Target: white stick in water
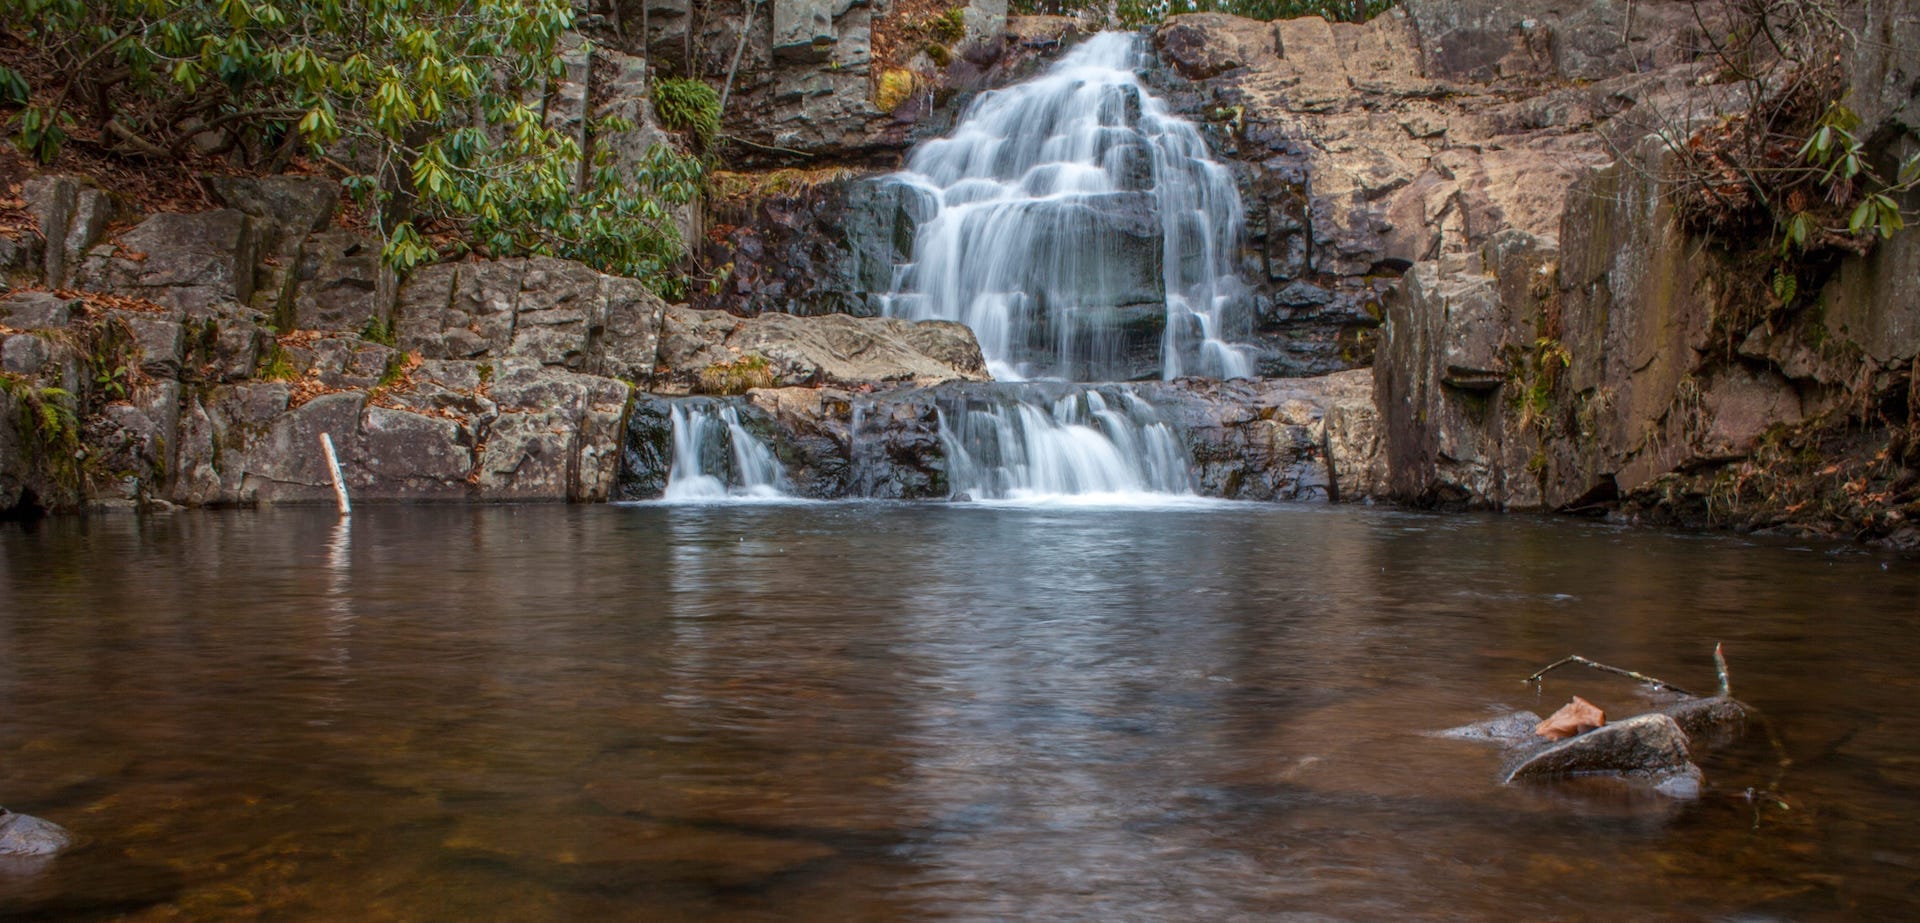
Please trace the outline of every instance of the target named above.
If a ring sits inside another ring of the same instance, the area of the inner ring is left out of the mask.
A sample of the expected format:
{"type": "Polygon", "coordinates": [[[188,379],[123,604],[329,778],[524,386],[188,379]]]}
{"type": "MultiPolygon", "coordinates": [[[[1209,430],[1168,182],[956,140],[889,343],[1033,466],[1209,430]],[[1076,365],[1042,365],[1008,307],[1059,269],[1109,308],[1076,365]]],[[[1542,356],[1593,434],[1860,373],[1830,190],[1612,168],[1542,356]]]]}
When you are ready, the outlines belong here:
{"type": "Polygon", "coordinates": [[[320,434],[320,439],[328,465],[339,511],[343,515],[351,513],[350,504],[342,473],[330,435],[324,432],[320,434]]]}

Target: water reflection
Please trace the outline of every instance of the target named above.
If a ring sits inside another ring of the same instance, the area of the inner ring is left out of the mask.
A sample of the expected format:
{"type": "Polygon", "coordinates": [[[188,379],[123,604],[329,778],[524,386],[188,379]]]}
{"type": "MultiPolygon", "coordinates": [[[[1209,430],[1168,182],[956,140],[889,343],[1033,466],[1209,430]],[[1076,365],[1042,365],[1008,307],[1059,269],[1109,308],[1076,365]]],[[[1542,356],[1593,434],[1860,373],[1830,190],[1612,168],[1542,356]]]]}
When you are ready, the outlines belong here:
{"type": "Polygon", "coordinates": [[[1920,785],[1920,721],[1908,657],[1920,584],[1912,561],[1862,552],[1532,521],[1230,505],[1193,510],[992,509],[969,505],[822,504],[805,506],[384,509],[114,517],[0,525],[0,803],[67,823],[91,843],[36,877],[0,875],[0,916],[335,919],[1235,919],[1306,910],[1339,917],[1834,916],[1894,912],[1917,896],[1920,838],[1909,824],[1920,785]],[[1784,786],[1794,810],[1755,816],[1737,791],[1771,771],[1765,752],[1729,751],[1708,764],[1710,795],[1693,806],[1574,788],[1494,788],[1495,755],[1419,732],[1480,718],[1492,704],[1549,709],[1575,690],[1619,715],[1643,706],[1632,687],[1593,676],[1557,676],[1536,699],[1518,678],[1570,651],[1706,686],[1713,641],[1727,641],[1741,694],[1772,715],[1795,761],[1784,786]]]}

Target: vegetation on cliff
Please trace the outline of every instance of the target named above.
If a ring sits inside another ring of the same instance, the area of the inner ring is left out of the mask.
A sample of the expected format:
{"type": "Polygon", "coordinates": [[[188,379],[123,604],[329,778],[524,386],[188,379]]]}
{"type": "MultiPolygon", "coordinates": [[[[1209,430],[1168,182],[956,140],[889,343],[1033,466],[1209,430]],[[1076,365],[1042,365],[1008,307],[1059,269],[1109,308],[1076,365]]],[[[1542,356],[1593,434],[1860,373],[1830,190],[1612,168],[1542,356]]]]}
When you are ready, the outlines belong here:
{"type": "Polygon", "coordinates": [[[669,287],[668,271],[683,249],[666,207],[690,200],[701,172],[698,161],[658,146],[628,170],[617,168],[610,152],[585,155],[578,140],[548,117],[548,96],[563,71],[560,45],[575,15],[565,0],[20,0],[0,9],[0,93],[7,129],[21,148],[45,164],[73,145],[118,161],[252,172],[304,167],[338,173],[383,242],[386,263],[402,271],[451,253],[558,255],[669,287]]]}

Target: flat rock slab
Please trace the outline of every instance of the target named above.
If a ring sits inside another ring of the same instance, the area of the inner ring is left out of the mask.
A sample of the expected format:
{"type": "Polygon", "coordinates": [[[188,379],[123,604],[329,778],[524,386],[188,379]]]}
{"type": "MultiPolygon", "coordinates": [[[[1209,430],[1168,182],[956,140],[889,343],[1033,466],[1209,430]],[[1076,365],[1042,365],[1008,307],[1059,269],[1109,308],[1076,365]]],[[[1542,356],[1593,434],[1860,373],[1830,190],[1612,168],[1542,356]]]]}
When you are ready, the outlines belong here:
{"type": "Polygon", "coordinates": [[[1502,770],[1501,782],[1508,783],[1527,778],[1543,778],[1604,773],[1657,775],[1693,771],[1687,734],[1673,717],[1659,712],[1637,716],[1546,746],[1521,753],[1502,770]]]}
{"type": "Polygon", "coordinates": [[[25,857],[50,857],[72,845],[73,836],[60,826],[33,816],[10,812],[0,807],[0,856],[25,857]]]}
{"type": "Polygon", "coordinates": [[[1431,736],[1512,747],[1530,744],[1541,740],[1533,732],[1542,719],[1537,714],[1527,711],[1515,711],[1479,722],[1434,732],[1431,736]]]}

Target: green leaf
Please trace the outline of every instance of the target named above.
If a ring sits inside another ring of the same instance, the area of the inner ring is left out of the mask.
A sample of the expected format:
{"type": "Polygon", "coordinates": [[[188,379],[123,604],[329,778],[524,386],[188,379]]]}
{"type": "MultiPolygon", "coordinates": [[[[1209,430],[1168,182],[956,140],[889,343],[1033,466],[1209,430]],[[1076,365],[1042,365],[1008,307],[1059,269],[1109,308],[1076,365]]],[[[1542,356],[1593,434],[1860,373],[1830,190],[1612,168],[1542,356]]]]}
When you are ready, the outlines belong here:
{"type": "Polygon", "coordinates": [[[1847,226],[1850,234],[1858,234],[1870,221],[1874,220],[1876,210],[1873,201],[1869,199],[1860,203],[1851,211],[1847,226]]]}
{"type": "Polygon", "coordinates": [[[0,67],[0,103],[23,106],[31,100],[31,89],[28,83],[18,72],[6,67],[0,67]]]}

